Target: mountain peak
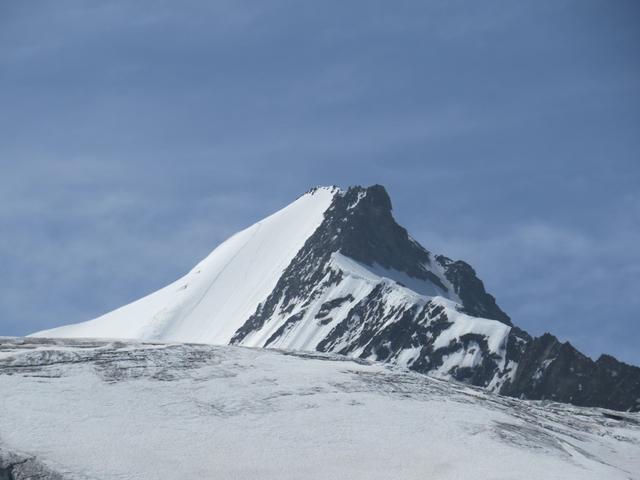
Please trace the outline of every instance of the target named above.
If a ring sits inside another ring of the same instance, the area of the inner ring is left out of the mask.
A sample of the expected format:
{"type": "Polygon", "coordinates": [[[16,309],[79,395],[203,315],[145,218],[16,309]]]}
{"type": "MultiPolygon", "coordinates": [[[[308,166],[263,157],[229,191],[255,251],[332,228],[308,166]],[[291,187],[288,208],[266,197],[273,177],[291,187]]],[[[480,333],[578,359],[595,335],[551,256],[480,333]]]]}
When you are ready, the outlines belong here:
{"type": "Polygon", "coordinates": [[[393,218],[391,201],[385,187],[376,184],[367,187],[355,186],[342,190],[335,186],[312,188],[288,206],[229,238],[182,278],[155,293],[88,322],[41,332],[37,336],[70,337],[104,337],[223,344],[328,352],[398,364],[419,372],[474,384],[500,393],[624,409],[640,409],[640,369],[622,366],[614,360],[590,361],[569,344],[562,345],[551,335],[535,339],[512,324],[469,264],[443,256],[432,256],[393,218]],[[582,376],[595,369],[601,376],[586,384],[582,376]],[[608,380],[616,375],[625,380],[624,384],[608,380]]]}

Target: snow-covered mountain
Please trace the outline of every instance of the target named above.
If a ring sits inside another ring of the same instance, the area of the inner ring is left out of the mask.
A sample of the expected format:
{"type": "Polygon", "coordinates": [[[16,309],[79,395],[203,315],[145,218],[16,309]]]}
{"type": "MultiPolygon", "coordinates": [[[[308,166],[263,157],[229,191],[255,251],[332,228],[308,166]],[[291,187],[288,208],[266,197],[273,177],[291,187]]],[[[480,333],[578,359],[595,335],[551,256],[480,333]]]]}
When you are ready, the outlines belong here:
{"type": "Polygon", "coordinates": [[[283,209],[228,239],[182,278],[168,286],[137,301],[90,321],[36,333],[42,337],[89,337],[224,344],[337,353],[353,357],[388,362],[442,378],[459,380],[512,396],[540,398],[626,410],[640,410],[640,370],[605,355],[595,362],[549,334],[535,339],[513,325],[467,263],[432,254],[413,239],[393,220],[390,197],[381,185],[352,187],[344,191],[334,187],[316,187],[283,209]]]}
{"type": "Polygon", "coordinates": [[[26,338],[0,340],[0,479],[40,480],[249,479],[452,479],[640,480],[640,415],[548,402],[528,401],[490,394],[482,389],[418,374],[390,364],[372,363],[331,354],[292,352],[224,346],[181,344],[142,344],[133,342],[26,338]]]}

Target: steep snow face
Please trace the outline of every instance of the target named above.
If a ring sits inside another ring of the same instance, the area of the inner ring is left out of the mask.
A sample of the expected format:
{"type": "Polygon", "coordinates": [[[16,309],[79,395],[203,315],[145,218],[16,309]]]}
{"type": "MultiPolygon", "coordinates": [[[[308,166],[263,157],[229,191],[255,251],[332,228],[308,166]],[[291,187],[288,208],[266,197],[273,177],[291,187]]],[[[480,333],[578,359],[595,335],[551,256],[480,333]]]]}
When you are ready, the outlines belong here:
{"type": "Polygon", "coordinates": [[[283,272],[308,238],[323,221],[323,215],[339,190],[332,187],[315,188],[283,209],[229,238],[181,279],[139,300],[90,321],[39,332],[33,336],[75,338],[82,337],[147,339],[226,344],[234,333],[256,309],[272,290],[283,272]]]}
{"type": "Polygon", "coordinates": [[[169,478],[314,480],[337,479],[451,479],[640,480],[640,414],[616,412],[544,402],[534,402],[498,396],[458,383],[446,382],[388,365],[349,361],[336,355],[313,353],[286,354],[273,350],[204,345],[111,343],[88,340],[0,339],[0,478],[54,480],[67,479],[134,480],[169,478]]]}
{"type": "MultiPolygon", "coordinates": [[[[286,296],[287,287],[282,288],[284,294],[278,295],[278,288],[272,301],[277,304],[273,311],[269,310],[264,323],[248,324],[233,339],[234,343],[244,346],[334,352],[354,357],[393,363],[444,378],[466,379],[476,373],[475,383],[497,391],[513,374],[513,366],[506,359],[506,347],[511,327],[495,320],[472,317],[460,312],[461,305],[445,295],[458,299],[452,290],[444,291],[429,281],[412,278],[402,272],[386,269],[378,265],[367,266],[335,251],[323,270],[314,270],[314,274],[322,274],[321,280],[310,280],[311,290],[300,298],[286,296]]],[[[299,287],[305,280],[298,278],[299,287]]]]}

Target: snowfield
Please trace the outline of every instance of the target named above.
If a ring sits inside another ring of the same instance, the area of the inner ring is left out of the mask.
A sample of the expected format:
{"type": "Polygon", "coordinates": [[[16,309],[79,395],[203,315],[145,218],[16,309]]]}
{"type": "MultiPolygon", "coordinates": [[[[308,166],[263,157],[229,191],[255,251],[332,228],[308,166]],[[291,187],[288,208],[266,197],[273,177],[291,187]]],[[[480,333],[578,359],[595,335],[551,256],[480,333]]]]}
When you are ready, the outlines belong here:
{"type": "Polygon", "coordinates": [[[28,478],[57,479],[359,479],[640,479],[640,415],[501,397],[473,387],[410,372],[400,367],[347,359],[342,356],[226,346],[32,338],[21,339],[1,338],[0,347],[0,477],[18,480],[28,478]]]}

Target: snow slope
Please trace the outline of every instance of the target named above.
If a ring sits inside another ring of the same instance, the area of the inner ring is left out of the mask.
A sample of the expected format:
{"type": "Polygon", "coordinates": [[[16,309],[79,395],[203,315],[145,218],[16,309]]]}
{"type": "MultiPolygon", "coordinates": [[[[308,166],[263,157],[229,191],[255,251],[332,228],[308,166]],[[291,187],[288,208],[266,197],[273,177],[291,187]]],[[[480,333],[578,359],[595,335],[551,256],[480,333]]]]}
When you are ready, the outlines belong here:
{"type": "Polygon", "coordinates": [[[200,479],[404,479],[457,479],[640,480],[640,415],[502,397],[458,383],[446,382],[388,365],[351,361],[339,356],[314,353],[294,355],[272,350],[210,345],[112,343],[83,340],[0,339],[0,478],[27,479],[115,480],[173,478],[200,479]]]}
{"type": "Polygon", "coordinates": [[[272,290],[280,276],[307,239],[322,222],[324,213],[338,190],[332,186],[314,189],[283,209],[229,238],[181,279],[139,300],[90,321],[39,332],[35,336],[80,338],[84,337],[145,339],[226,344],[236,330],[240,327],[272,290]]]}

